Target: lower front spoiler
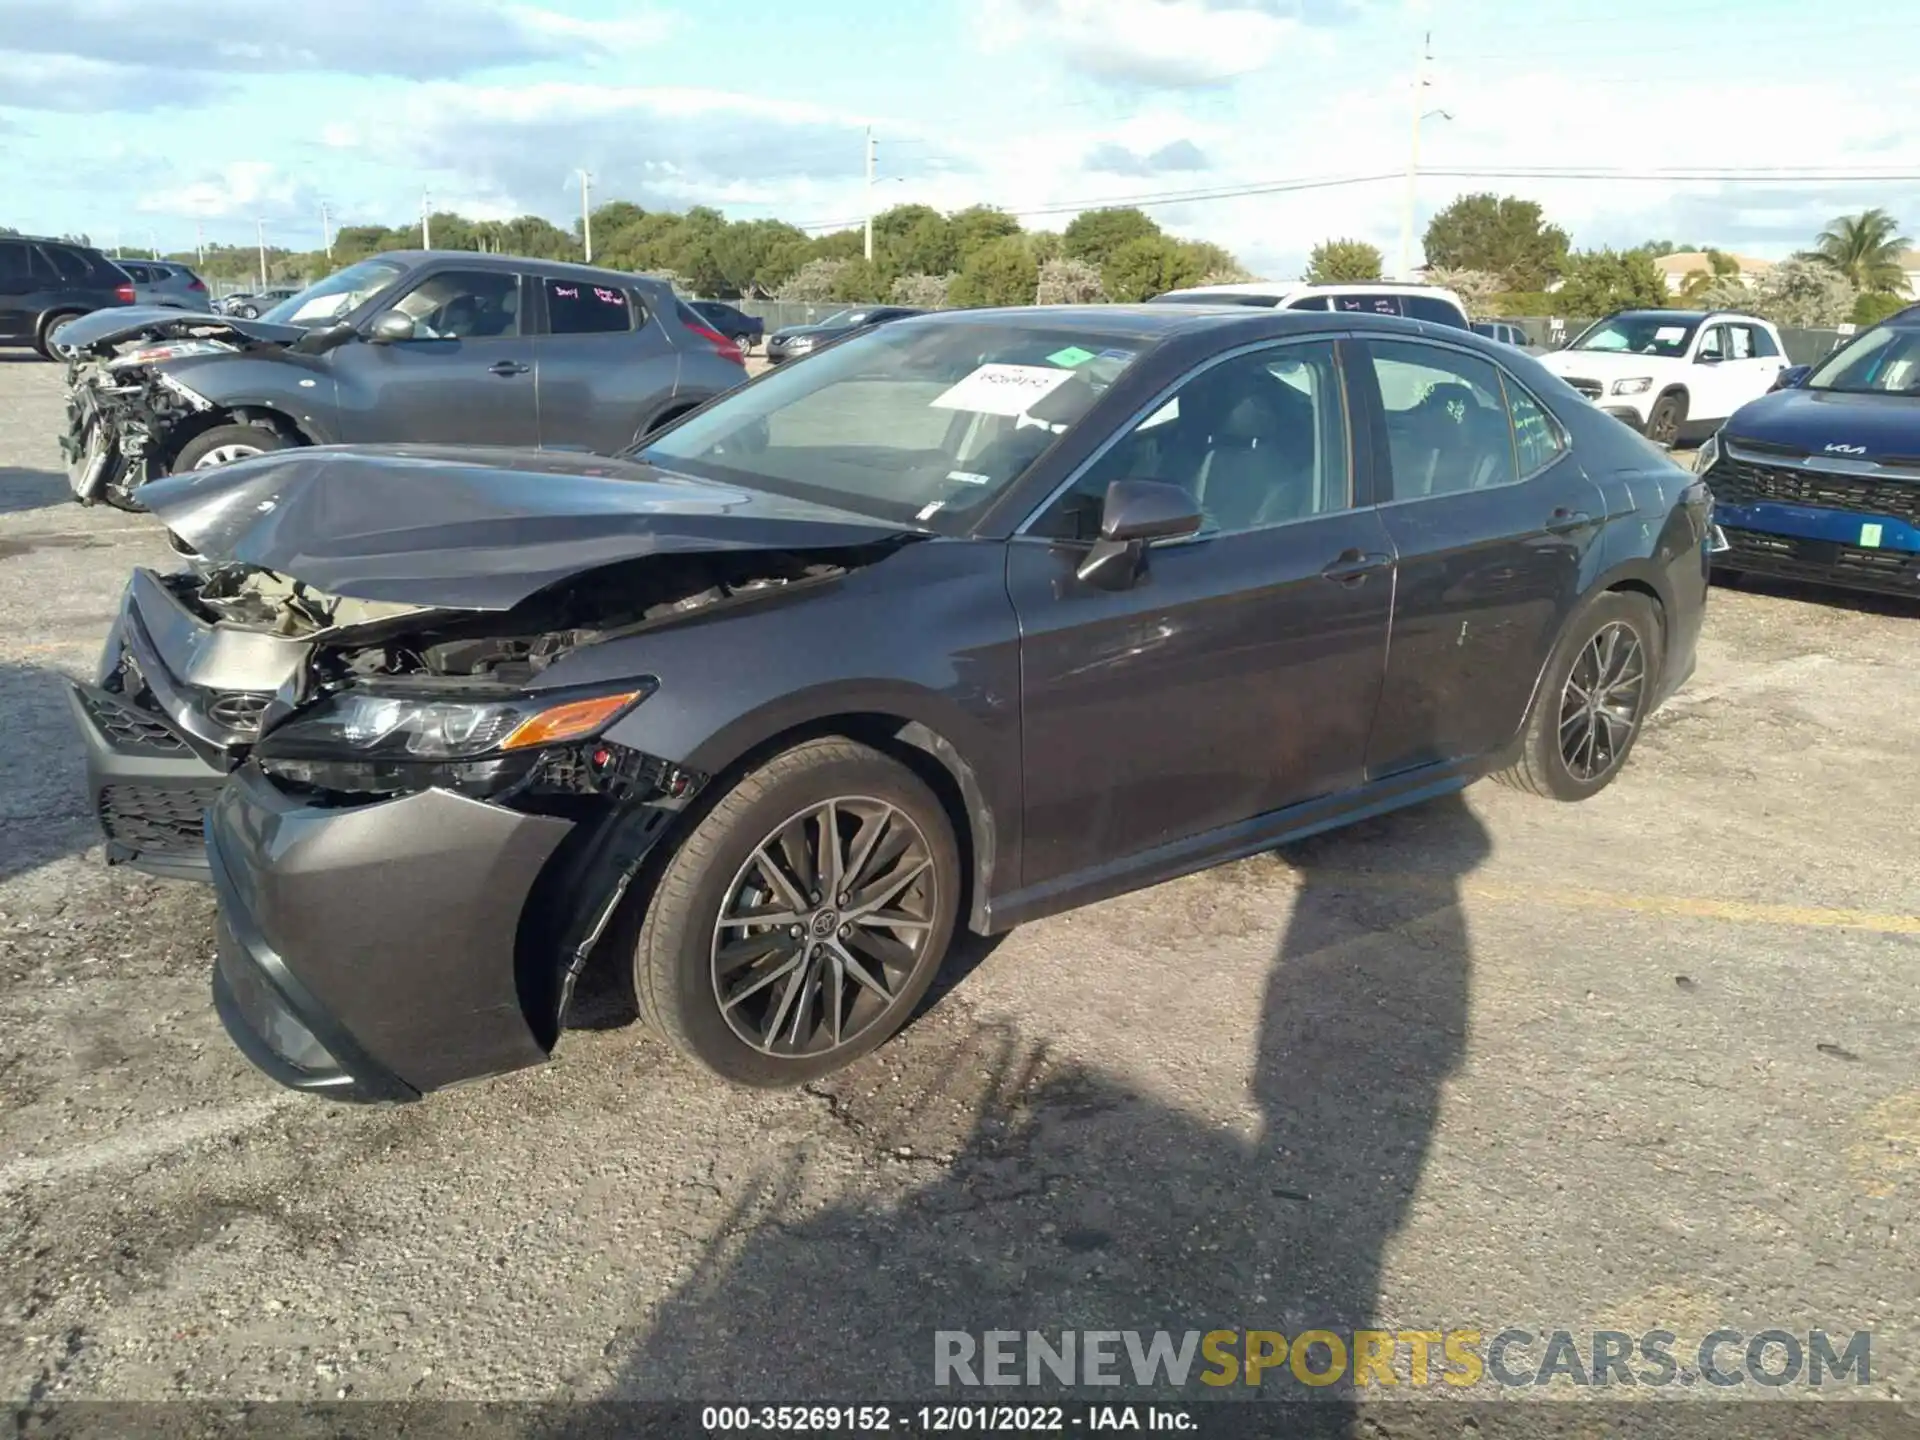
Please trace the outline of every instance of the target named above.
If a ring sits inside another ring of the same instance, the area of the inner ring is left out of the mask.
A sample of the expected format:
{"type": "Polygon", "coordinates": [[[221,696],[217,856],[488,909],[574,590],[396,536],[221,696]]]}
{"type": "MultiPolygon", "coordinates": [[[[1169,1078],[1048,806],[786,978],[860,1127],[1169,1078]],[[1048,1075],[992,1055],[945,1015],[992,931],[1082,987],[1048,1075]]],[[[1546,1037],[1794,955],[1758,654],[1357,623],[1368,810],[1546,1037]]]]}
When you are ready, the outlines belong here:
{"type": "Polygon", "coordinates": [[[205,882],[209,877],[204,840],[204,813],[226,781],[226,774],[199,757],[162,717],[98,687],[69,682],[69,699],[84,746],[88,793],[105,839],[107,861],[163,878],[205,882]]]}
{"type": "Polygon", "coordinates": [[[1910,551],[1853,545],[1770,532],[1738,528],[1721,521],[1728,548],[1711,556],[1717,571],[1746,573],[1920,600],[1920,555],[1910,551]]]}
{"type": "Polygon", "coordinates": [[[405,1101],[445,1086],[543,1063],[549,1052],[530,1026],[516,964],[518,932],[529,894],[545,863],[574,826],[564,819],[524,814],[436,789],[350,807],[320,807],[281,792],[251,763],[234,774],[207,818],[206,844],[221,919],[213,985],[216,1008],[239,1049],[271,1078],[289,1087],[346,1101],[405,1101]]]}

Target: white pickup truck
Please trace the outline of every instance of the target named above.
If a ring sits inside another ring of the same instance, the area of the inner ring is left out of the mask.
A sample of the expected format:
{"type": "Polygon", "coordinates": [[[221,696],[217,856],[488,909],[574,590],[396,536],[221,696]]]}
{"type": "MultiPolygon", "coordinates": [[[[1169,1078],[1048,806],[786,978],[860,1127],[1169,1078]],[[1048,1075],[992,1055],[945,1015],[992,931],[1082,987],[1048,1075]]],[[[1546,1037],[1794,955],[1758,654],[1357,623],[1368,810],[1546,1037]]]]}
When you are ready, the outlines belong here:
{"type": "Polygon", "coordinates": [[[1539,361],[1598,406],[1664,446],[1708,437],[1741,405],[1766,393],[1788,363],[1778,329],[1768,321],[1736,313],[1655,309],[1623,311],[1593,323],[1563,349],[1539,357],[1539,361]]]}

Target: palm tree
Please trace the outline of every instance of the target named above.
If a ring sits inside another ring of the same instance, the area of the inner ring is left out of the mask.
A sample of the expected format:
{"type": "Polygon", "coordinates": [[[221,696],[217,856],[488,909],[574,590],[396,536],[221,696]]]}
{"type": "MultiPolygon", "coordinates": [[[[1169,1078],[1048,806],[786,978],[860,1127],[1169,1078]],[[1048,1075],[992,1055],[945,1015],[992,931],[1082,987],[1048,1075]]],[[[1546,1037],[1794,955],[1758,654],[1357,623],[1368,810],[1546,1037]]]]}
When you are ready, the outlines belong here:
{"type": "Polygon", "coordinates": [[[1898,222],[1884,210],[1876,207],[1856,215],[1837,217],[1817,239],[1815,248],[1797,257],[1821,262],[1846,276],[1863,293],[1894,293],[1903,289],[1906,279],[1899,257],[1912,243],[1907,236],[1898,234],[1898,222]]]}

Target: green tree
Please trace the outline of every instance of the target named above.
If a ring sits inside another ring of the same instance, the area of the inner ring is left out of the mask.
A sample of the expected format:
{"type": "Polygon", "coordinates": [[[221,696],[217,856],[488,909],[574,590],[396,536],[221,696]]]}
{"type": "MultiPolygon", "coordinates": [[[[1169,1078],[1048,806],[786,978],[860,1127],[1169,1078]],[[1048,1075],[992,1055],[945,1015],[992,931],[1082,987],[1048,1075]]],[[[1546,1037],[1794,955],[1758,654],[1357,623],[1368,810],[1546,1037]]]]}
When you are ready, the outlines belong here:
{"type": "Polygon", "coordinates": [[[802,264],[806,250],[806,236],[794,226],[773,219],[729,223],[712,240],[712,258],[724,284],[723,294],[749,297],[769,294],[802,264]]]}
{"type": "Polygon", "coordinates": [[[1143,212],[1134,208],[1119,208],[1083,212],[1062,231],[1062,253],[1069,258],[1086,260],[1105,270],[1110,259],[1124,246],[1141,240],[1161,238],[1163,233],[1157,223],[1143,212]]]}
{"type": "Polygon", "coordinates": [[[1140,302],[1165,291],[1195,284],[1208,268],[1197,253],[1165,235],[1140,236],[1120,246],[1101,269],[1103,285],[1109,297],[1119,303],[1140,302]]]}
{"type": "Polygon", "coordinates": [[[881,265],[861,258],[841,262],[831,299],[845,303],[877,302],[884,299],[893,281],[881,265]]]}
{"type": "Polygon", "coordinates": [[[997,240],[1020,235],[1021,227],[1014,217],[994,207],[977,205],[955,212],[949,219],[949,229],[954,247],[954,258],[957,265],[964,266],[974,253],[997,240]]]}
{"type": "Polygon", "coordinates": [[[820,303],[833,300],[839,287],[842,271],[853,262],[844,259],[816,258],[807,261],[776,290],[776,298],[785,301],[820,303]]]}
{"type": "Polygon", "coordinates": [[[1380,280],[1383,273],[1383,258],[1379,248],[1358,239],[1340,238],[1321,242],[1312,249],[1304,278],[1310,282],[1323,284],[1330,283],[1380,280]]]}
{"type": "Polygon", "coordinates": [[[1043,266],[1049,262],[1064,258],[1062,236],[1057,232],[1049,231],[1029,232],[1027,238],[1029,247],[1037,263],[1043,266]]]}
{"type": "Polygon", "coordinates": [[[864,257],[864,233],[856,228],[828,233],[814,238],[809,245],[808,259],[847,260],[864,257]]]}
{"type": "Polygon", "coordinates": [[[1905,296],[1883,293],[1859,294],[1849,317],[1851,323],[1864,328],[1872,326],[1914,303],[1905,296]]]}
{"type": "Polygon", "coordinates": [[[1031,304],[1037,288],[1038,268],[1027,246],[1020,236],[1008,234],[975,249],[949,289],[949,301],[955,307],[1015,306],[1031,304]]]}
{"type": "Polygon", "coordinates": [[[1906,278],[1899,259],[1912,242],[1899,232],[1899,223],[1885,210],[1875,207],[1856,215],[1838,217],[1817,238],[1814,249],[1795,257],[1822,263],[1846,277],[1857,290],[1868,293],[1897,293],[1904,287],[1906,278]]]}
{"type": "Polygon", "coordinates": [[[1499,275],[1508,289],[1537,291],[1562,274],[1570,243],[1564,231],[1545,222],[1539,203],[1517,197],[1478,193],[1461,197],[1434,216],[1425,233],[1424,247],[1427,264],[1444,268],[1484,270],[1499,275]]]}
{"type": "Polygon", "coordinates": [[[1036,305],[1101,303],[1107,299],[1099,269],[1085,260],[1063,258],[1045,260],[1039,265],[1035,298],[1036,305]]]}
{"type": "Polygon", "coordinates": [[[1451,290],[1459,297],[1471,315],[1484,315],[1494,306],[1495,298],[1504,290],[1502,278],[1489,272],[1473,270],[1452,270],[1430,266],[1425,277],[1430,284],[1451,290]]]}
{"type": "Polygon", "coordinates": [[[1566,257],[1564,285],[1554,298],[1555,314],[1590,319],[1624,308],[1655,308],[1665,306],[1668,295],[1663,275],[1645,253],[1604,249],[1579,253],[1566,257]]]}
{"type": "Polygon", "coordinates": [[[1690,270],[1684,278],[1677,298],[1688,304],[1696,304],[1705,293],[1718,282],[1729,280],[1739,283],[1740,267],[1736,257],[1715,249],[1709,249],[1704,252],[1708,262],[1708,268],[1690,270]]]}
{"type": "Polygon", "coordinates": [[[875,255],[882,267],[895,273],[943,274],[955,267],[956,253],[949,220],[937,210],[923,204],[909,204],[894,207],[874,217],[875,255]]]}

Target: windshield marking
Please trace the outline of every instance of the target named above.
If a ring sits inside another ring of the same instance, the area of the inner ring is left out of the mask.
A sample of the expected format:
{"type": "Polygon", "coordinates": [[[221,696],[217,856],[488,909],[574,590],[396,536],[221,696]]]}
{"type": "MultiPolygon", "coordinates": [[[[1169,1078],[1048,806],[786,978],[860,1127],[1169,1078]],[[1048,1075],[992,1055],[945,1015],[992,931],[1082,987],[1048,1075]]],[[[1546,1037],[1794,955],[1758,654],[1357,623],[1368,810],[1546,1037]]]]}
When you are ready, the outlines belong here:
{"type": "Polygon", "coordinates": [[[930,402],[930,407],[1012,417],[1021,415],[1072,377],[1072,372],[1039,366],[999,363],[983,364],[930,402]]]}

